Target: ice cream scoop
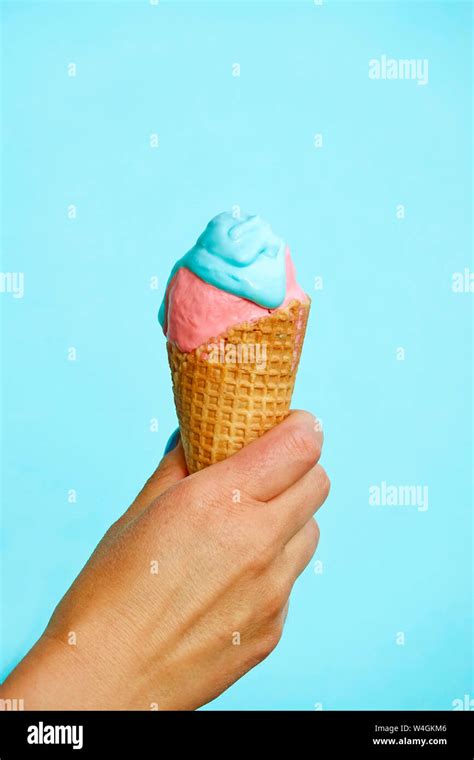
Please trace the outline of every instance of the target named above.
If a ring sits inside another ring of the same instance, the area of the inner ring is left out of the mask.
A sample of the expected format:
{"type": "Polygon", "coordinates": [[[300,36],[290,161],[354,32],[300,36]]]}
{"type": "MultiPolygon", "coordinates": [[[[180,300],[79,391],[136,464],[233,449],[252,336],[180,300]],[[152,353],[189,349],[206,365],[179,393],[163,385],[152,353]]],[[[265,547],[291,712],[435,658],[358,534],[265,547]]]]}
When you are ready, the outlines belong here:
{"type": "Polygon", "coordinates": [[[190,352],[210,338],[219,335],[232,325],[262,318],[278,308],[284,307],[293,299],[306,303],[309,299],[296,282],[295,271],[288,246],[272,232],[270,226],[257,215],[245,215],[237,219],[229,213],[223,212],[211,220],[193,248],[173,266],[159,314],[159,320],[168,339],[183,351],[190,352]]]}
{"type": "Polygon", "coordinates": [[[311,301],[297,283],[289,248],[258,215],[243,215],[238,218],[225,212],[213,218],[195,244],[172,268],[158,317],[166,335],[175,401],[188,468],[191,472],[223,459],[279,422],[288,414],[311,301]]]}

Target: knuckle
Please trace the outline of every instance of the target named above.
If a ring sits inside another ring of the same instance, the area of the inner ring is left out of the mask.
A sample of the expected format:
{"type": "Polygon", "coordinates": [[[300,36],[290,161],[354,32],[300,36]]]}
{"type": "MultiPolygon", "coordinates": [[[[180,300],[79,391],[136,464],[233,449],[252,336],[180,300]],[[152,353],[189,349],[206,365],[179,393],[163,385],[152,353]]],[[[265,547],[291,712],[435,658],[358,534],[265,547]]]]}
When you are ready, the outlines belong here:
{"type": "Polygon", "coordinates": [[[275,620],[280,617],[285,606],[286,605],[291,588],[286,581],[282,580],[278,581],[275,581],[271,584],[265,600],[264,618],[271,620],[275,620]]]}
{"type": "Polygon", "coordinates": [[[320,444],[315,434],[311,429],[295,425],[288,433],[286,439],[286,448],[288,453],[291,458],[299,460],[309,465],[315,464],[320,455],[321,451],[320,444]]]}
{"type": "Polygon", "coordinates": [[[250,548],[247,544],[246,559],[246,563],[245,561],[247,571],[251,574],[259,575],[265,572],[272,561],[272,555],[268,546],[256,543],[250,548]]]}
{"type": "Polygon", "coordinates": [[[270,597],[266,600],[265,607],[265,618],[272,620],[278,617],[282,610],[284,605],[282,600],[276,595],[270,597]]]}
{"type": "Polygon", "coordinates": [[[245,553],[246,563],[246,569],[252,573],[260,574],[266,571],[275,559],[277,551],[272,532],[267,527],[263,526],[257,530],[257,535],[252,538],[248,538],[250,533],[246,532],[244,544],[242,548],[245,553]]]}
{"type": "Polygon", "coordinates": [[[320,535],[320,530],[318,525],[315,519],[313,517],[308,524],[307,531],[307,535],[308,547],[312,554],[316,549],[319,541],[320,535]]]}
{"type": "Polygon", "coordinates": [[[329,478],[325,470],[321,467],[320,478],[320,486],[324,500],[328,497],[331,487],[331,483],[329,478]]]}
{"type": "Polygon", "coordinates": [[[283,629],[283,625],[275,625],[263,634],[258,643],[256,657],[260,662],[267,658],[275,649],[280,641],[282,636],[283,629]]]}

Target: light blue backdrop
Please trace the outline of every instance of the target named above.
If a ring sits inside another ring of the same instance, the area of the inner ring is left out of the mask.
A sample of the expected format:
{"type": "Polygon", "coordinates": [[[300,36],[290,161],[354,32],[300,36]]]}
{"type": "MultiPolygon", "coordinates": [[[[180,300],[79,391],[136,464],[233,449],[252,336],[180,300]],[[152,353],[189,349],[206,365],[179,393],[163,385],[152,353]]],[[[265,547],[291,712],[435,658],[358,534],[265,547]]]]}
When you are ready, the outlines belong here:
{"type": "Polygon", "coordinates": [[[472,293],[452,291],[452,274],[471,267],[471,16],[469,3],[299,2],[144,2],[4,2],[3,272],[24,272],[24,298],[1,293],[4,314],[3,635],[2,673],[6,675],[40,634],[53,608],[111,522],[124,510],[155,466],[175,422],[164,342],[155,318],[171,263],[186,251],[211,216],[235,204],[263,214],[291,246],[301,282],[313,298],[312,316],[293,403],[322,417],[326,438],[323,461],[332,479],[332,494],[320,516],[321,540],[316,558],[295,587],[285,635],[276,653],[211,705],[215,708],[326,709],[451,709],[454,700],[472,695],[471,498],[472,293]],[[429,60],[429,83],[369,79],[369,60],[384,55],[429,60]],[[369,505],[369,487],[382,484],[429,486],[428,508],[369,505]],[[69,490],[77,490],[77,503],[68,502],[69,490]]]}

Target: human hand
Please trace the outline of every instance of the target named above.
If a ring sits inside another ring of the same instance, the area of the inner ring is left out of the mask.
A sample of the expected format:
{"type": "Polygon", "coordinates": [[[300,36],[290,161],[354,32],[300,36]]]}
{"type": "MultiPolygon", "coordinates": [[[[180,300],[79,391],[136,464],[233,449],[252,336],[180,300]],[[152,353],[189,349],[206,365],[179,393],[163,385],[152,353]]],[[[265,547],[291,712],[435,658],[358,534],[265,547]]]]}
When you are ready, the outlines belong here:
{"type": "Polygon", "coordinates": [[[313,417],[305,412],[293,412],[285,421],[226,460],[188,477],[181,444],[166,456],[129,509],[108,531],[56,610],[44,634],[4,684],[1,696],[23,698],[27,709],[195,709],[216,697],[274,650],[281,636],[290,592],[295,581],[311,559],[320,535],[313,515],[329,494],[329,479],[318,462],[323,438],[313,417]]]}

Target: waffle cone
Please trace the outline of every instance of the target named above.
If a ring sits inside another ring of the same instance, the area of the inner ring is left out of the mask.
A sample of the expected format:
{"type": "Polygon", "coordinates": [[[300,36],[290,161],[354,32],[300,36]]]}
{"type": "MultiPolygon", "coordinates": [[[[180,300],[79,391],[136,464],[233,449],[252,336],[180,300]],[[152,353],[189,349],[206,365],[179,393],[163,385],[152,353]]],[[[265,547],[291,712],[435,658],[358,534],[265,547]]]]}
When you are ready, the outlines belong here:
{"type": "Polygon", "coordinates": [[[182,352],[169,341],[167,345],[176,408],[188,470],[193,473],[226,458],[280,422],[288,415],[311,303],[302,303],[295,300],[283,309],[274,312],[257,321],[233,326],[224,333],[189,353],[182,352]]]}

